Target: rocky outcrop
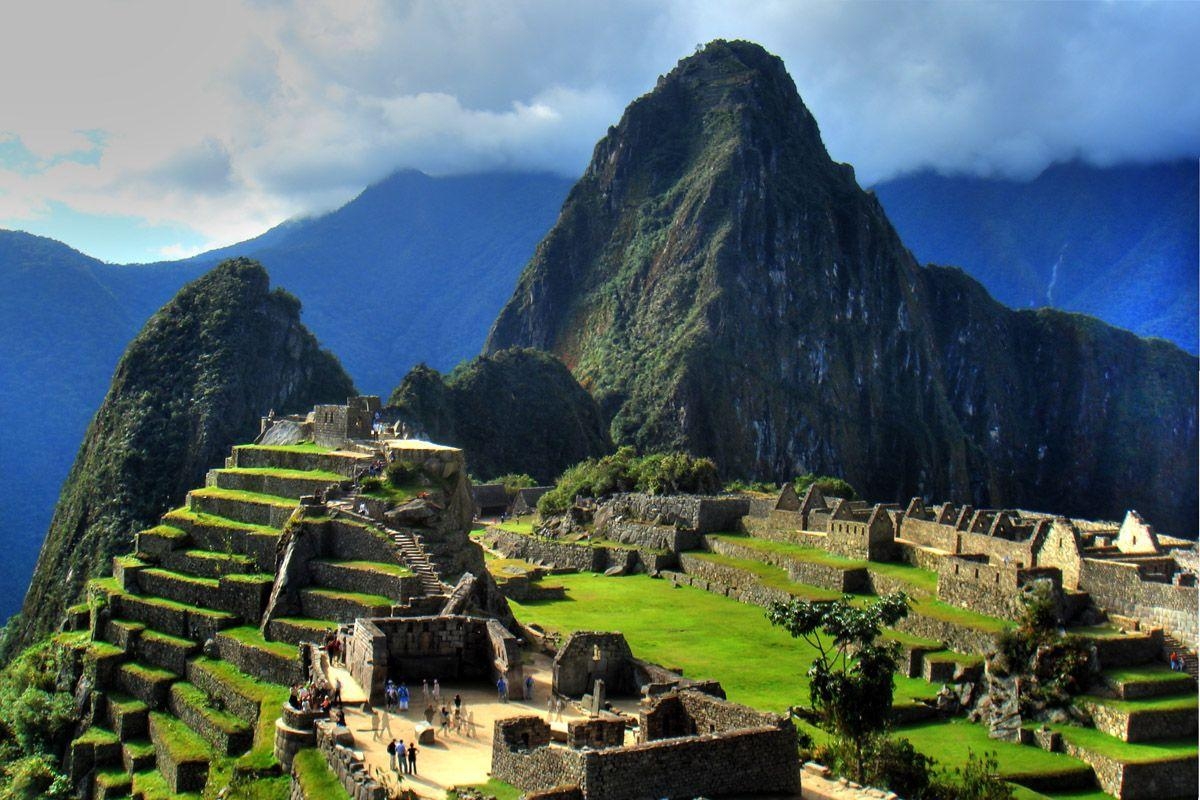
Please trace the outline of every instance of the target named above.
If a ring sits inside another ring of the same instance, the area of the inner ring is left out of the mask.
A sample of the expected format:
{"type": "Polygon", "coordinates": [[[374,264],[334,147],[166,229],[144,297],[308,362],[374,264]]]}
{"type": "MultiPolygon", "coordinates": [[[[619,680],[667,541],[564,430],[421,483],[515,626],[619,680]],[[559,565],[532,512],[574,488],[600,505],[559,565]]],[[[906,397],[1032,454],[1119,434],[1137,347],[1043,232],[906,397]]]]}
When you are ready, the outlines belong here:
{"type": "Polygon", "coordinates": [[[1167,342],[1143,339],[1082,316],[1051,311],[1011,311],[992,300],[979,284],[958,270],[920,266],[901,242],[875,198],[858,187],[851,167],[830,160],[814,122],[779,59],[750,43],[717,41],[683,61],[648,94],[634,102],[603,140],[490,332],[487,353],[519,345],[547,350],[560,358],[600,404],[614,441],[647,449],[684,449],[713,458],[726,475],[785,481],[807,471],[842,475],[869,498],[900,503],[913,496],[939,496],[980,506],[1037,508],[1075,516],[1116,518],[1134,506],[1165,530],[1191,535],[1197,515],[1197,360],[1167,342]]]}

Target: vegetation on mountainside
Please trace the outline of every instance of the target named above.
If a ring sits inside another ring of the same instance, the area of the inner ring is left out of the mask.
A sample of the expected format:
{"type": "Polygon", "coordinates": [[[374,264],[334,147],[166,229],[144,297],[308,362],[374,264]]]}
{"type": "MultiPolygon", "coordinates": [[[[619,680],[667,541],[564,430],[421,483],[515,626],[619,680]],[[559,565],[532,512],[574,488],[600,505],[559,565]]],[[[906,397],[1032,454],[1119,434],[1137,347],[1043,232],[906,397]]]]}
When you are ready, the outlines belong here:
{"type": "MultiPolygon", "coordinates": [[[[814,483],[826,498],[837,497],[852,500],[860,499],[857,491],[846,481],[838,477],[823,475],[815,475],[810,472],[796,477],[791,483],[797,494],[802,496],[814,483]]],[[[780,490],[780,484],[773,482],[738,479],[726,483],[724,489],[728,492],[755,492],[773,494],[780,490]]]]}
{"type": "Polygon", "coordinates": [[[612,454],[596,459],[588,459],[567,469],[557,481],[554,488],[539,499],[537,511],[544,516],[563,513],[573,505],[576,497],[598,498],[620,492],[640,491],[655,494],[687,493],[712,494],[720,490],[716,467],[711,459],[695,457],[685,452],[653,453],[639,456],[632,447],[622,447],[612,454]]]}
{"type": "Polygon", "coordinates": [[[232,444],[254,437],[263,413],[305,410],[318,402],[341,401],[355,390],[338,363],[299,322],[299,301],[281,290],[270,290],[267,273],[256,262],[235,258],[186,286],[148,322],[123,355],[106,399],[95,416],[63,490],[40,555],[16,634],[7,640],[10,647],[28,642],[54,628],[87,579],[108,569],[112,557],[130,549],[134,532],[155,523],[159,515],[180,502],[191,487],[201,485],[206,471],[220,463],[232,444]]]}
{"type": "Polygon", "coordinates": [[[69,779],[59,771],[59,761],[78,719],[74,699],[67,689],[56,684],[63,671],[62,651],[47,640],[27,648],[0,671],[0,800],[25,800],[29,798],[66,798],[70,792],[69,779]]]}
{"type": "Polygon", "coordinates": [[[447,377],[422,364],[409,372],[388,400],[414,432],[436,442],[462,448],[473,472],[484,475],[523,473],[547,483],[569,466],[585,458],[603,455],[612,449],[597,404],[555,357],[534,350],[513,349],[459,364],[447,377]]]}

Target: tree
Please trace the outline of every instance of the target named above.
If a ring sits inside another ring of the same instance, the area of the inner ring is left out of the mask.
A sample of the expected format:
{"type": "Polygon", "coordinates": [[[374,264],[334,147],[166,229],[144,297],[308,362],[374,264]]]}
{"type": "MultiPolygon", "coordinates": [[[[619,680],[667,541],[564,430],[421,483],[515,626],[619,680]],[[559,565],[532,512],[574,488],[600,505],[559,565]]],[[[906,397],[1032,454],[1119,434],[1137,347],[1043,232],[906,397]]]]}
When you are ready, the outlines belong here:
{"type": "Polygon", "coordinates": [[[820,725],[838,739],[852,760],[850,766],[857,781],[863,782],[865,773],[864,754],[874,738],[886,732],[890,718],[894,686],[894,675],[899,665],[899,646],[895,642],[878,642],[883,629],[907,616],[910,606],[909,598],[901,591],[884,596],[864,607],[855,607],[848,595],[835,602],[816,603],[793,600],[786,603],[775,601],[767,612],[770,621],[815,648],[819,654],[808,671],[811,707],[820,725]]]}

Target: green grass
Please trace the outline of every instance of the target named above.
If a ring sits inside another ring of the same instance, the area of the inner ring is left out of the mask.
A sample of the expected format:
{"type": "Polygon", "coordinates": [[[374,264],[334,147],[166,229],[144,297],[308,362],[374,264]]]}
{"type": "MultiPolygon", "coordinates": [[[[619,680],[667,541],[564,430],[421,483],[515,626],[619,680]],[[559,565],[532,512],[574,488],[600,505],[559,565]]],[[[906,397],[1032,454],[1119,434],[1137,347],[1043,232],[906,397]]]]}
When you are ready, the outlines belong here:
{"type": "Polygon", "coordinates": [[[168,570],[160,568],[147,568],[142,573],[149,576],[155,576],[173,581],[185,583],[216,590],[219,586],[219,580],[197,576],[191,574],[168,570]]]}
{"type": "Polygon", "coordinates": [[[486,783],[460,786],[450,789],[447,793],[447,800],[457,800],[458,794],[456,789],[470,789],[478,791],[485,796],[493,797],[497,800],[520,800],[524,793],[514,786],[494,778],[490,778],[486,783]]]}
{"type": "Polygon", "coordinates": [[[394,601],[381,595],[344,591],[322,588],[309,588],[302,590],[312,595],[334,600],[338,600],[357,603],[367,606],[385,606],[390,607],[394,601]]]}
{"type": "Polygon", "coordinates": [[[142,795],[145,800],[201,800],[201,794],[193,792],[176,794],[171,791],[162,774],[155,769],[151,769],[133,774],[133,791],[142,795]]]}
{"type": "Polygon", "coordinates": [[[159,537],[178,540],[186,538],[187,534],[182,530],[173,526],[163,524],[159,524],[142,532],[158,535],[159,537]]]}
{"type": "Polygon", "coordinates": [[[1196,758],[1198,753],[1197,739],[1193,738],[1181,740],[1170,740],[1140,743],[1128,743],[1092,728],[1085,728],[1066,725],[1049,725],[1051,729],[1060,732],[1064,739],[1081,748],[1092,751],[1125,763],[1135,763],[1139,764],[1173,760],[1184,758],[1196,758]]]}
{"type": "Polygon", "coordinates": [[[277,617],[274,621],[319,632],[324,632],[336,630],[338,623],[332,621],[308,618],[294,617],[277,617]]]}
{"type": "Polygon", "coordinates": [[[219,635],[225,635],[244,645],[267,652],[280,657],[290,659],[298,659],[298,647],[280,642],[266,641],[257,627],[243,626],[222,630],[219,635]]]}
{"type": "Polygon", "coordinates": [[[146,562],[132,555],[117,556],[113,560],[114,566],[119,566],[126,569],[144,567],[148,566],[146,562]]]}
{"type": "Polygon", "coordinates": [[[86,730],[82,735],[73,740],[72,745],[103,745],[119,743],[119,739],[116,734],[109,730],[93,725],[86,730]]]}
{"type": "Polygon", "coordinates": [[[121,768],[116,768],[98,769],[95,774],[95,781],[97,786],[111,791],[120,788],[126,788],[131,787],[132,777],[121,768]]]}
{"type": "Polygon", "coordinates": [[[171,686],[171,693],[182,704],[193,708],[200,712],[203,716],[224,733],[233,734],[247,730],[249,726],[241,719],[223,710],[213,707],[207,695],[195,685],[185,682],[177,682],[171,686]]]}
{"type": "Polygon", "coordinates": [[[1087,638],[1103,639],[1108,638],[1120,638],[1128,635],[1126,632],[1110,624],[1101,624],[1101,625],[1073,627],[1066,630],[1067,634],[1081,636],[1087,638]]]}
{"type": "Polygon", "coordinates": [[[253,559],[245,555],[233,553],[193,549],[184,551],[184,555],[189,558],[206,561],[219,562],[230,566],[230,571],[244,571],[244,568],[254,565],[253,559]]]}
{"type": "Polygon", "coordinates": [[[158,731],[164,747],[171,753],[172,759],[177,762],[211,761],[214,755],[205,741],[185,724],[170,714],[154,711],[149,714],[153,726],[158,731]]]}
{"type": "Polygon", "coordinates": [[[938,641],[921,637],[902,631],[891,629],[886,629],[883,634],[883,638],[890,641],[894,641],[906,647],[921,648],[925,648],[931,651],[938,651],[943,649],[943,643],[938,641]]]}
{"type": "Polygon", "coordinates": [[[1039,748],[989,738],[987,727],[960,720],[924,722],[896,729],[896,735],[910,740],[916,749],[935,758],[942,766],[959,766],[966,762],[969,749],[978,755],[988,752],[995,752],[999,765],[999,774],[1006,779],[1019,781],[1023,777],[1084,772],[1091,773],[1091,768],[1079,760],[1062,754],[1050,753],[1039,748]]]}
{"type": "Polygon", "coordinates": [[[1198,698],[1195,692],[1183,693],[1130,700],[1111,699],[1102,697],[1085,695],[1081,699],[1089,701],[1124,712],[1151,711],[1168,710],[1172,711],[1183,710],[1196,710],[1198,705],[1198,698]]]}
{"type": "Polygon", "coordinates": [[[183,603],[155,596],[137,594],[124,592],[112,577],[103,579],[94,579],[89,582],[89,586],[110,595],[121,596],[166,610],[178,611],[201,615],[213,619],[235,619],[234,615],[224,612],[183,603]]]}
{"type": "Polygon", "coordinates": [[[926,661],[941,663],[949,663],[967,665],[971,665],[982,664],[984,660],[983,656],[979,654],[965,654],[956,652],[949,650],[942,650],[935,652],[927,653],[923,656],[926,661]]]}
{"type": "Polygon", "coordinates": [[[412,569],[404,565],[382,562],[376,562],[361,560],[319,560],[315,562],[351,569],[371,571],[397,577],[408,577],[413,575],[412,569]]]}
{"type": "Polygon", "coordinates": [[[248,475],[280,478],[285,479],[302,479],[327,481],[331,483],[337,483],[347,479],[347,476],[327,470],[302,470],[278,468],[222,468],[217,472],[239,475],[248,475]]]}
{"type": "Polygon", "coordinates": [[[534,522],[507,521],[502,523],[498,523],[492,526],[499,529],[515,533],[526,535],[534,535],[534,522]]]}
{"type": "Polygon", "coordinates": [[[150,682],[173,681],[178,679],[178,676],[167,670],[150,665],[137,662],[129,662],[122,665],[120,669],[134,675],[140,679],[150,682]]]}
{"type": "Polygon", "coordinates": [[[1058,792],[1052,796],[1043,794],[1016,784],[1010,784],[1014,791],[1014,800],[1113,800],[1112,796],[1098,789],[1088,789],[1058,792]]]}
{"type": "Polygon", "coordinates": [[[751,574],[763,586],[785,592],[799,599],[814,601],[839,599],[842,594],[830,590],[791,581],[787,573],[783,568],[772,566],[756,560],[737,558],[714,553],[690,553],[689,556],[751,574]]]}
{"type": "Polygon", "coordinates": [[[349,800],[349,795],[329,767],[323,754],[315,748],[301,750],[296,755],[293,762],[293,772],[305,796],[325,800],[349,800]]]}
{"type": "Polygon", "coordinates": [[[194,666],[208,673],[221,683],[233,689],[237,694],[257,700],[259,704],[259,713],[252,750],[237,759],[237,768],[242,770],[261,771],[268,769],[276,762],[273,754],[275,723],[282,711],[282,704],[289,698],[289,688],[257,679],[246,674],[228,662],[201,657],[192,662],[194,666]]]}
{"type": "Polygon", "coordinates": [[[278,535],[280,530],[271,526],[246,523],[209,513],[193,511],[186,508],[179,508],[165,514],[164,519],[172,519],[185,521],[200,526],[225,529],[238,533],[249,532],[254,532],[278,535]]]}
{"type": "Polygon", "coordinates": [[[136,698],[117,692],[110,692],[107,696],[108,705],[112,708],[124,714],[140,712],[147,709],[146,703],[136,698]]]}
{"type": "MultiPolygon", "coordinates": [[[[687,677],[719,679],[733,701],[773,711],[784,711],[793,704],[807,705],[808,693],[806,672],[816,654],[812,647],[770,624],[763,609],[687,586],[674,587],[671,583],[641,575],[618,577],[579,574],[550,576],[543,580],[566,588],[566,599],[519,603],[509,600],[518,619],[566,634],[576,630],[603,630],[623,632],[637,656],[670,667],[682,668],[687,677]]],[[[897,676],[895,701],[899,704],[934,694],[928,682],[897,676]]]]}
{"type": "Polygon", "coordinates": [[[913,611],[927,617],[957,624],[970,628],[992,634],[997,634],[1016,626],[1014,622],[993,617],[957,607],[932,598],[913,598],[913,611]]]}
{"type": "Polygon", "coordinates": [[[256,450],[277,452],[300,453],[312,453],[321,454],[335,452],[328,448],[322,447],[312,442],[305,442],[291,445],[257,445],[253,444],[239,445],[234,449],[256,450]]]}
{"type": "Polygon", "coordinates": [[[367,497],[397,503],[407,502],[417,496],[421,491],[425,491],[428,487],[420,484],[412,483],[394,487],[386,478],[381,478],[381,484],[378,490],[367,491],[360,488],[360,494],[367,497]]]}
{"type": "Polygon", "coordinates": [[[881,562],[871,561],[867,563],[868,572],[907,583],[914,591],[936,596],[938,578],[936,572],[908,564],[895,562],[881,562]]]}
{"type": "Polygon", "coordinates": [[[204,488],[192,490],[191,494],[200,497],[206,497],[269,505],[280,507],[295,508],[298,504],[298,500],[279,496],[241,490],[226,489],[215,487],[204,487],[204,488]]]}
{"type": "Polygon", "coordinates": [[[273,584],[275,579],[274,575],[267,573],[234,573],[222,576],[221,580],[225,582],[248,584],[273,584]]]}
{"type": "Polygon", "coordinates": [[[1170,683],[1190,681],[1190,676],[1186,673],[1177,672],[1162,664],[1152,664],[1133,667],[1104,669],[1101,674],[1108,683],[1170,683]]]}

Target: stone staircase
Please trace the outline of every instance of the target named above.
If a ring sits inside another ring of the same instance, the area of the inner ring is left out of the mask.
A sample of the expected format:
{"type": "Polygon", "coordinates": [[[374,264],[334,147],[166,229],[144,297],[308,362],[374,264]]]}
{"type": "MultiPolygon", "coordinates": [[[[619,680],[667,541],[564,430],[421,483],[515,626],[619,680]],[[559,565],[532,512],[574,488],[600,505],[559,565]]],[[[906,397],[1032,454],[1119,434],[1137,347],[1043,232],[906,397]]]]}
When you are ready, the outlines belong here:
{"type": "Polygon", "coordinates": [[[1197,652],[1172,634],[1164,632],[1163,638],[1164,650],[1168,655],[1172,652],[1177,653],[1183,660],[1185,673],[1191,676],[1193,680],[1200,678],[1200,660],[1197,656],[1197,652]]]}
{"type": "Polygon", "coordinates": [[[430,597],[447,595],[448,589],[439,577],[420,540],[419,536],[407,530],[394,528],[379,520],[353,511],[353,503],[338,503],[331,516],[343,516],[380,529],[390,538],[402,560],[418,576],[424,594],[430,597]]]}

